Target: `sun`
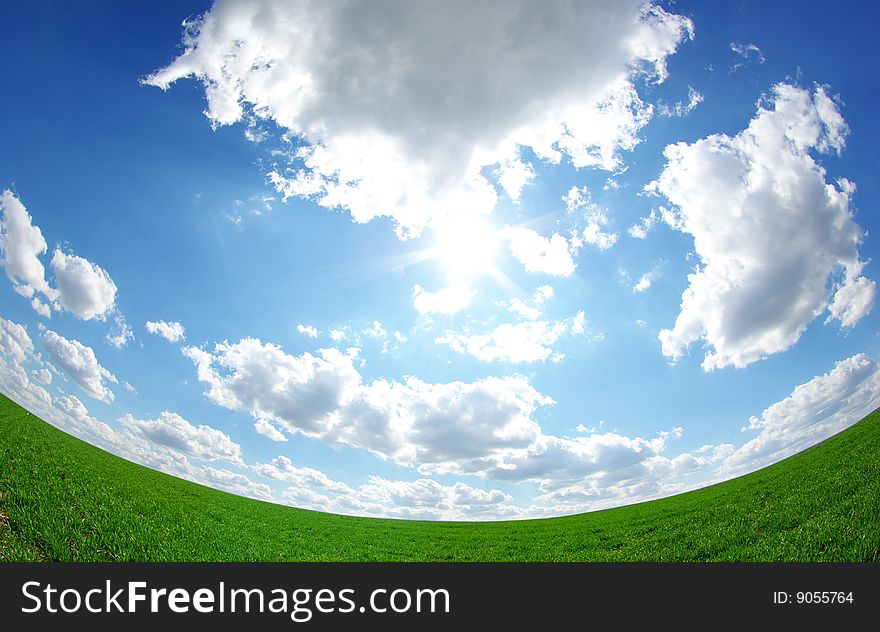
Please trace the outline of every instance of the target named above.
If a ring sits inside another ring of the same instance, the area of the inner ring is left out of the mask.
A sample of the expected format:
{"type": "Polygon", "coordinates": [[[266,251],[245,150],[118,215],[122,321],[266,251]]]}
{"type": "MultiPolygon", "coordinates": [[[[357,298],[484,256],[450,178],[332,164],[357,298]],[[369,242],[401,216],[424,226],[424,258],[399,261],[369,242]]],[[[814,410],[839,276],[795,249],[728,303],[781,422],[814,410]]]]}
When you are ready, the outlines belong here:
{"type": "Polygon", "coordinates": [[[433,250],[435,255],[446,268],[451,276],[457,278],[471,278],[492,272],[499,239],[498,231],[480,218],[463,217],[448,220],[441,226],[435,228],[436,240],[433,250]]]}

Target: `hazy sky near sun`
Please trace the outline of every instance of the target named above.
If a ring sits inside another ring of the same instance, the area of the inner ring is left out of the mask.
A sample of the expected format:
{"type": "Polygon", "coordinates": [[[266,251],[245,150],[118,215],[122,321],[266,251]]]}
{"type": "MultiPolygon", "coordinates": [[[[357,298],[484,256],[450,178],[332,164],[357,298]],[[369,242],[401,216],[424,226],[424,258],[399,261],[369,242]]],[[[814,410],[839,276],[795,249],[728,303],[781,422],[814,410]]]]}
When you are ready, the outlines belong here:
{"type": "Polygon", "coordinates": [[[461,2],[282,2],[274,0],[140,3],[137,7],[95,0],[75,5],[3,3],[0,211],[0,390],[54,425],[125,458],[220,489],[300,507],[350,514],[433,519],[490,519],[562,515],[664,496],[748,472],[795,453],[852,424],[880,404],[878,316],[875,310],[878,184],[878,42],[869,29],[878,17],[874,3],[726,2],[557,1],[461,2]]]}

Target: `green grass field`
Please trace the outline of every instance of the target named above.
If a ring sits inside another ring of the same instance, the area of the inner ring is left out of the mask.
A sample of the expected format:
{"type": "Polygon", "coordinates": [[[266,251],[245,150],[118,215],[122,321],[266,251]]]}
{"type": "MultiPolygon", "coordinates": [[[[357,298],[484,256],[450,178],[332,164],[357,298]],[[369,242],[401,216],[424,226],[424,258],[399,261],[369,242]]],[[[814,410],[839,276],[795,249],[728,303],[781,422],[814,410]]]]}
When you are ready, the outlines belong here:
{"type": "Polygon", "coordinates": [[[563,518],[485,523],[440,523],[355,518],[289,508],[226,494],[138,466],[91,446],[56,429],[0,395],[0,560],[7,561],[327,561],[705,561],[880,561],[880,411],[873,414],[832,439],[763,470],[712,487],[656,501],[563,518]]]}

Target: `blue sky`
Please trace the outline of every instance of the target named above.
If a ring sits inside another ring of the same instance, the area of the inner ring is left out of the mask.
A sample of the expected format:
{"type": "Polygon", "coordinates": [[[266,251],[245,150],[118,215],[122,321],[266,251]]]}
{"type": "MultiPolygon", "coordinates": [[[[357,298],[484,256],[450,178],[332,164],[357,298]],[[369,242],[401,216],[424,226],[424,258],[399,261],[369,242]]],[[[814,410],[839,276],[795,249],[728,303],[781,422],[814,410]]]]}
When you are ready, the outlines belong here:
{"type": "Polygon", "coordinates": [[[760,468],[837,432],[880,405],[875,270],[878,188],[878,45],[866,27],[878,17],[871,3],[854,3],[847,11],[816,3],[536,3],[411,5],[260,2],[44,5],[5,3],[0,71],[6,92],[0,122],[2,207],[0,309],[0,389],[49,422],[126,458],[218,488],[292,505],[345,513],[435,519],[515,518],[573,513],[667,495],[760,468]]]}

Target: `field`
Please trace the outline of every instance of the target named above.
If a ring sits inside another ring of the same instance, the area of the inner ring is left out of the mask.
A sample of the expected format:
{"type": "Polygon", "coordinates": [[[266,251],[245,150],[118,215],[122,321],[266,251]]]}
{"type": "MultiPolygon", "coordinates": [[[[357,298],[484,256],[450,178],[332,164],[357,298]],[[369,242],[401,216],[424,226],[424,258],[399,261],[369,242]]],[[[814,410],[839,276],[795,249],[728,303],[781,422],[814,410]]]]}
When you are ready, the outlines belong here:
{"type": "Polygon", "coordinates": [[[880,412],[876,412],[828,441],[763,470],[708,488],[652,502],[562,518],[486,523],[411,522],[348,517],[295,509],[237,497],[144,468],[97,449],[50,426],[0,395],[0,560],[5,561],[368,561],[880,561],[880,412]]]}

